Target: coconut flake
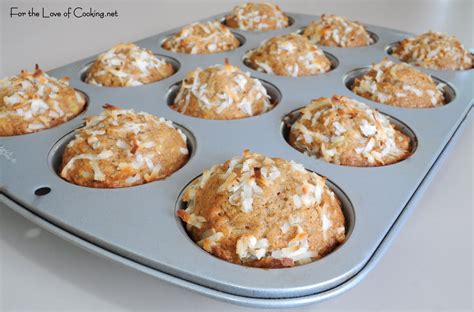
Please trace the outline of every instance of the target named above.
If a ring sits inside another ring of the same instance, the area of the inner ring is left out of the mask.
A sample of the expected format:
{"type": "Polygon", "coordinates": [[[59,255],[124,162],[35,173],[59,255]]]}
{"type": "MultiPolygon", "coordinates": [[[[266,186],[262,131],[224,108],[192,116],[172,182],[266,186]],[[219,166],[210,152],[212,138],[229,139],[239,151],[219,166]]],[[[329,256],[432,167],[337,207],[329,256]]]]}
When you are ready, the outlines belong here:
{"type": "Polygon", "coordinates": [[[244,235],[239,238],[236,244],[236,252],[238,256],[242,259],[247,258],[253,258],[260,259],[264,257],[266,253],[266,249],[269,245],[268,240],[265,238],[257,240],[255,236],[251,235],[244,235]]]}
{"type": "Polygon", "coordinates": [[[374,125],[369,124],[367,120],[365,119],[364,118],[361,122],[360,129],[363,135],[367,137],[375,135],[377,132],[377,127],[374,125]]]}
{"type": "Polygon", "coordinates": [[[293,195],[293,197],[292,197],[295,208],[301,208],[302,206],[302,202],[301,197],[297,195],[293,195]]]}

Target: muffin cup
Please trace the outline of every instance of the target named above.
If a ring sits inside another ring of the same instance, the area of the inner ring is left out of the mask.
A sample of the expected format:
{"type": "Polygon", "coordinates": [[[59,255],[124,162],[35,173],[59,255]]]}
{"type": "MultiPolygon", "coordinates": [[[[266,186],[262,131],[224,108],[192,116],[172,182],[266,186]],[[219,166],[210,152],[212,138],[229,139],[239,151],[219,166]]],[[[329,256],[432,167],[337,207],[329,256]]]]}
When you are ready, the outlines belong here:
{"type": "MultiPolygon", "coordinates": [[[[410,138],[410,145],[409,156],[397,162],[391,164],[383,165],[381,166],[389,166],[397,163],[401,161],[405,161],[415,153],[418,145],[418,141],[415,133],[405,124],[399,120],[393,117],[382,112],[383,115],[388,118],[390,122],[394,127],[397,130],[401,132],[410,138]]],[[[281,124],[281,133],[284,139],[291,147],[300,152],[303,153],[303,151],[291,145],[289,138],[291,126],[301,117],[301,110],[305,107],[302,107],[289,113],[283,117],[281,124]]],[[[317,159],[317,161],[321,161],[325,162],[325,159],[318,159],[313,156],[306,156],[312,158],[317,159]]],[[[344,165],[332,164],[338,166],[346,166],[344,165]]],[[[367,167],[354,167],[357,168],[369,168],[367,167]]],[[[372,166],[375,167],[382,167],[380,166],[372,166]]]]}
{"type": "MultiPolygon", "coordinates": [[[[442,91],[444,97],[444,101],[443,105],[439,106],[440,107],[447,105],[453,101],[456,97],[456,93],[453,87],[449,83],[442,80],[436,77],[431,75],[431,77],[436,84],[436,85],[443,84],[442,91]]],[[[365,75],[370,71],[370,67],[363,67],[361,68],[355,69],[349,72],[344,76],[343,80],[346,88],[353,92],[352,90],[354,83],[356,79],[365,75]]],[[[428,108],[419,108],[422,109],[428,109],[439,108],[437,107],[432,107],[428,108]]],[[[379,104],[385,105],[396,106],[394,105],[381,103],[379,104]]],[[[417,109],[415,108],[401,108],[404,109],[417,109]]],[[[373,101],[369,99],[365,99],[365,101],[373,101]]],[[[355,94],[358,96],[360,95],[355,94]]]]}

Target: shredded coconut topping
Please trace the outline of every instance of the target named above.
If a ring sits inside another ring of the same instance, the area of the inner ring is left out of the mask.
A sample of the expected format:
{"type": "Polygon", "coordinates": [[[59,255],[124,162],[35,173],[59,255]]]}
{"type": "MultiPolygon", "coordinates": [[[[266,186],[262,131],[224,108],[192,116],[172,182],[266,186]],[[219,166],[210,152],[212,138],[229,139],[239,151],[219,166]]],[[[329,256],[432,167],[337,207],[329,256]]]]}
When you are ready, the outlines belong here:
{"type": "Polygon", "coordinates": [[[209,21],[211,22],[195,23],[191,24],[182,28],[180,31],[169,38],[162,44],[163,48],[176,52],[192,54],[207,54],[227,51],[236,49],[240,43],[238,39],[234,36],[230,30],[218,21],[209,21]]]}
{"type": "Polygon", "coordinates": [[[196,115],[196,117],[205,117],[213,119],[226,119],[248,117],[268,111],[273,107],[270,101],[270,97],[260,80],[250,77],[250,73],[241,71],[238,67],[227,64],[221,65],[216,65],[203,69],[199,68],[188,73],[185,79],[182,81],[180,89],[175,99],[175,109],[184,114],[196,114],[195,107],[190,105],[191,101],[195,98],[203,116],[196,115]],[[235,107],[239,108],[240,112],[234,116],[235,107]]]}
{"type": "Polygon", "coordinates": [[[399,142],[400,133],[394,127],[386,116],[358,101],[341,96],[334,96],[330,98],[322,98],[312,101],[310,105],[300,111],[301,117],[292,124],[290,136],[295,147],[303,151],[311,156],[320,157],[329,162],[338,164],[359,166],[363,164],[365,159],[372,165],[382,165],[406,157],[409,152],[405,141],[399,142]]]}
{"type": "Polygon", "coordinates": [[[331,69],[331,62],[317,46],[304,37],[294,33],[274,37],[262,43],[257,49],[248,51],[244,56],[244,59],[249,66],[261,72],[272,73],[277,75],[294,77],[303,76],[314,75],[326,72],[331,69]]]}
{"type": "Polygon", "coordinates": [[[246,150],[243,155],[232,158],[221,165],[217,165],[206,171],[185,189],[182,199],[187,203],[187,208],[178,210],[177,214],[186,224],[188,230],[203,249],[220,257],[224,256],[228,260],[230,256],[227,252],[235,252],[236,261],[232,255],[232,260],[241,263],[263,260],[278,260],[287,265],[301,264],[309,262],[327,253],[326,249],[319,250],[317,246],[310,245],[310,241],[318,240],[325,243],[337,239],[341,243],[345,236],[345,228],[340,219],[335,218],[334,214],[342,214],[339,202],[335,195],[326,185],[326,179],[304,169],[302,165],[276,158],[270,158],[260,154],[250,152],[246,150]],[[278,210],[281,214],[273,226],[261,224],[264,215],[277,213],[278,210]],[[218,200],[212,204],[207,200],[211,198],[218,200]],[[281,202],[275,201],[279,196],[283,198],[281,202]],[[281,234],[283,237],[276,238],[274,234],[281,234]],[[273,232],[276,225],[279,233],[273,232]],[[293,185],[289,190],[290,180],[293,185]],[[285,206],[278,206],[283,202],[285,206]],[[271,205],[276,205],[277,209],[271,205]]]}
{"type": "Polygon", "coordinates": [[[75,138],[68,143],[66,150],[71,149],[80,142],[87,142],[91,150],[83,152],[85,147],[81,149],[82,153],[77,154],[67,159],[63,159],[63,166],[61,172],[61,176],[69,180],[69,174],[72,169],[84,168],[84,164],[79,164],[78,161],[87,161],[94,172],[93,180],[101,182],[118,177],[123,177],[123,181],[116,182],[123,186],[128,186],[140,184],[165,177],[161,171],[162,167],[160,160],[161,155],[157,147],[156,134],[164,127],[172,127],[176,132],[175,141],[181,153],[187,155],[186,140],[181,137],[171,123],[164,119],[142,112],[137,113],[129,109],[123,109],[110,105],[104,105],[105,110],[100,115],[87,117],[85,126],[77,130],[75,138]],[[109,167],[107,174],[103,172],[105,164],[100,161],[115,157],[117,163],[112,173],[109,167]]]}
{"type": "Polygon", "coordinates": [[[316,44],[320,44],[326,46],[349,47],[357,47],[370,45],[374,42],[370,35],[362,24],[351,21],[343,17],[334,15],[327,15],[323,14],[319,20],[311,22],[304,30],[303,35],[316,44]]]}
{"type": "Polygon", "coordinates": [[[259,31],[263,31],[281,29],[289,26],[288,16],[280,9],[278,5],[271,3],[256,3],[248,2],[235,6],[229,16],[227,16],[227,25],[230,27],[234,27],[234,23],[237,23],[237,28],[244,30],[259,31]]]}
{"type": "Polygon", "coordinates": [[[318,255],[317,251],[313,251],[309,250],[309,246],[308,242],[307,235],[304,231],[301,226],[297,225],[297,232],[294,238],[289,242],[288,247],[272,251],[271,256],[276,259],[280,259],[287,258],[291,259],[296,262],[301,261],[305,262],[309,259],[317,257],[318,255]]]}
{"type": "Polygon", "coordinates": [[[207,251],[212,251],[212,247],[217,245],[220,240],[220,239],[224,237],[224,234],[221,232],[216,232],[214,228],[211,228],[203,233],[201,240],[197,242],[199,246],[200,246],[207,251]]]}
{"type": "Polygon", "coordinates": [[[393,55],[397,56],[403,61],[419,66],[436,69],[462,70],[472,68],[473,64],[473,56],[461,43],[455,36],[451,36],[441,33],[431,31],[414,38],[408,38],[403,40],[393,48],[393,55]]]}
{"type": "Polygon", "coordinates": [[[106,85],[109,86],[137,86],[165,78],[171,75],[173,71],[171,64],[168,64],[166,61],[155,56],[151,50],[141,48],[131,42],[127,44],[119,44],[99,56],[88,72],[85,81],[91,84],[102,85],[100,78],[111,76],[113,80],[119,80],[115,85],[106,85]]]}
{"type": "Polygon", "coordinates": [[[11,130],[8,126],[6,135],[12,135],[32,132],[48,128],[67,121],[75,116],[82,111],[86,103],[85,99],[80,93],[69,86],[68,82],[69,78],[65,77],[59,80],[46,74],[37,65],[34,72],[23,71],[18,75],[5,78],[0,81],[0,119],[5,118],[9,119],[11,124],[11,130]],[[24,127],[20,124],[23,123],[24,127]]]}
{"type": "Polygon", "coordinates": [[[372,65],[368,73],[356,79],[352,89],[357,94],[380,103],[388,104],[405,107],[432,107],[439,106],[444,104],[444,96],[442,92],[430,76],[419,71],[407,64],[397,64],[385,59],[379,63],[372,65]]]}
{"type": "Polygon", "coordinates": [[[260,259],[266,255],[266,249],[268,246],[268,240],[265,238],[257,240],[258,239],[251,235],[244,235],[237,241],[236,248],[236,252],[241,259],[246,258],[250,258],[255,257],[256,259],[260,259]]]}

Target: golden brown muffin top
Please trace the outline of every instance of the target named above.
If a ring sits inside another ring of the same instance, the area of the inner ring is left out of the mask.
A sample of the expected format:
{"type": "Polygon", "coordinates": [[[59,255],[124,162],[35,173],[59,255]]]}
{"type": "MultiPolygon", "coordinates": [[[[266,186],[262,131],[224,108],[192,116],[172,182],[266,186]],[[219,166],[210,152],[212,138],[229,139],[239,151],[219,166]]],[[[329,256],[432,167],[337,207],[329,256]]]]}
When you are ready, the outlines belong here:
{"type": "Polygon", "coordinates": [[[228,28],[217,21],[205,22],[193,23],[184,27],[177,33],[172,36],[165,41],[162,46],[163,48],[171,51],[192,54],[207,54],[216,53],[233,50],[240,46],[240,42],[228,28]]]}
{"type": "Polygon", "coordinates": [[[233,119],[249,117],[265,112],[271,109],[272,105],[266,90],[260,81],[257,79],[250,77],[250,73],[241,71],[239,67],[230,65],[226,59],[226,64],[211,66],[205,69],[198,68],[188,73],[183,81],[179,92],[175,100],[174,109],[178,110],[179,112],[197,117],[211,119],[233,119]]]}
{"type": "Polygon", "coordinates": [[[288,27],[289,23],[288,16],[282,11],[278,5],[271,3],[262,2],[258,3],[250,2],[240,4],[234,7],[230,14],[226,18],[226,25],[233,28],[238,28],[243,30],[258,31],[276,30],[288,27]]]}
{"type": "Polygon", "coordinates": [[[300,110],[301,116],[291,127],[290,134],[290,143],[310,156],[315,156],[331,163],[353,166],[378,166],[393,163],[404,159],[410,155],[410,138],[395,129],[386,116],[362,103],[344,96],[334,96],[330,98],[324,97],[311,101],[310,105],[300,110]]]}
{"type": "Polygon", "coordinates": [[[164,178],[181,167],[187,161],[189,152],[186,143],[186,136],[169,121],[143,112],[136,113],[129,109],[123,109],[110,105],[105,105],[104,110],[100,115],[87,117],[85,126],[76,130],[75,138],[67,144],[64,152],[60,175],[67,180],[79,185],[105,188],[133,186],[164,178]]]}
{"type": "Polygon", "coordinates": [[[442,83],[436,84],[430,75],[426,74],[407,64],[401,63],[397,63],[384,59],[379,63],[372,65],[368,73],[356,79],[352,88],[355,93],[372,100],[380,103],[409,108],[427,108],[440,106],[444,104],[444,96],[441,90],[446,86],[442,83]]]}
{"type": "Polygon", "coordinates": [[[138,86],[166,78],[173,73],[172,66],[162,59],[155,56],[151,50],[141,48],[132,43],[125,44],[121,43],[116,45],[106,52],[100,55],[89,69],[85,79],[87,83],[104,86],[117,87],[123,87],[138,86]]]}
{"type": "Polygon", "coordinates": [[[473,57],[471,53],[465,49],[461,42],[455,36],[451,36],[442,33],[430,31],[417,37],[404,39],[393,48],[392,54],[398,57],[403,61],[411,64],[428,68],[446,70],[463,70],[473,68],[473,57]]]}
{"type": "Polygon", "coordinates": [[[317,46],[304,37],[294,33],[274,37],[261,44],[257,49],[247,52],[244,58],[251,67],[259,71],[277,75],[294,77],[312,75],[326,72],[331,69],[331,62],[317,46]]]}
{"type": "Polygon", "coordinates": [[[182,200],[187,203],[187,208],[178,210],[178,215],[186,224],[187,229],[192,237],[202,248],[218,257],[231,262],[255,267],[283,267],[306,263],[324,256],[345,240],[345,221],[339,200],[326,184],[326,179],[306,170],[302,165],[278,158],[272,158],[256,153],[244,151],[243,155],[231,159],[206,171],[189,186],[185,190],[182,200]]]}
{"type": "Polygon", "coordinates": [[[314,43],[326,46],[343,47],[356,47],[367,46],[373,43],[373,40],[363,25],[357,22],[351,21],[346,18],[340,16],[323,14],[319,19],[321,20],[313,21],[304,29],[303,36],[304,36],[314,43]]]}
{"type": "Polygon", "coordinates": [[[30,72],[22,70],[19,75],[8,77],[0,80],[0,136],[17,135],[35,132],[49,128],[65,122],[82,112],[86,104],[86,100],[83,95],[69,86],[68,77],[57,79],[46,74],[36,65],[35,72],[30,72]]]}

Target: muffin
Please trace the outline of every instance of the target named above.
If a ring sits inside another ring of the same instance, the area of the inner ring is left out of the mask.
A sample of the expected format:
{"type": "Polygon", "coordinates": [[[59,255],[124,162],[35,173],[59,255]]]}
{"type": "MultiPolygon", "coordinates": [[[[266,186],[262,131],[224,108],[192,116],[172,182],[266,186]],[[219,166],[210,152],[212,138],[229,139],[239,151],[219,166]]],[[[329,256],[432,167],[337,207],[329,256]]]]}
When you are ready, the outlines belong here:
{"type": "Polygon", "coordinates": [[[132,43],[128,44],[119,44],[99,56],[87,72],[85,80],[88,83],[101,86],[112,87],[124,87],[139,86],[161,80],[170,76],[175,72],[171,64],[155,56],[151,50],[141,48],[132,43]]]}
{"type": "Polygon", "coordinates": [[[250,50],[244,57],[246,64],[250,67],[256,70],[267,73],[282,76],[288,76],[293,77],[315,75],[329,71],[331,68],[331,62],[317,46],[309,41],[306,37],[294,33],[271,38],[255,50],[250,50]]]}
{"type": "Polygon", "coordinates": [[[292,146],[310,156],[322,159],[330,163],[346,166],[368,167],[386,165],[401,161],[409,156],[411,152],[411,141],[409,137],[395,128],[387,117],[375,110],[371,109],[365,104],[343,96],[334,96],[330,98],[323,97],[312,101],[308,106],[300,110],[301,115],[291,126],[289,134],[289,142],[292,146]]]}
{"type": "Polygon", "coordinates": [[[473,56],[461,43],[456,37],[437,32],[429,32],[414,38],[408,38],[403,40],[393,47],[392,55],[397,56],[401,61],[428,68],[442,70],[463,70],[473,68],[473,56]]]}
{"type": "Polygon", "coordinates": [[[37,65],[34,72],[23,71],[18,75],[5,78],[0,81],[0,136],[10,136],[31,133],[54,127],[64,123],[81,113],[86,108],[86,99],[84,95],[70,87],[68,83],[69,78],[65,77],[61,79],[57,79],[46,74],[37,65]]]}
{"type": "Polygon", "coordinates": [[[319,20],[311,22],[305,29],[302,35],[306,37],[313,43],[325,46],[346,48],[361,47],[370,45],[374,42],[370,35],[362,24],[352,21],[340,16],[323,14],[319,20]]]}
{"type": "Polygon", "coordinates": [[[240,43],[238,39],[231,33],[229,29],[217,21],[210,21],[212,22],[194,23],[184,27],[177,33],[167,39],[162,45],[163,48],[174,52],[192,54],[208,54],[217,53],[234,50],[239,47],[240,43]]]}
{"type": "Polygon", "coordinates": [[[198,68],[188,73],[182,83],[179,91],[172,106],[172,108],[179,112],[190,116],[207,119],[239,119],[258,115],[272,109],[272,104],[266,90],[258,79],[252,78],[248,72],[243,72],[238,67],[230,65],[227,61],[225,65],[215,65],[204,69],[198,68]]]}
{"type": "Polygon", "coordinates": [[[183,166],[189,158],[189,153],[186,142],[186,136],[169,121],[143,112],[136,113],[132,110],[124,109],[107,104],[100,115],[87,117],[85,126],[76,130],[75,138],[68,143],[63,154],[60,176],[70,182],[78,185],[97,188],[117,188],[138,185],[165,178],[183,166]]]}
{"type": "Polygon", "coordinates": [[[260,3],[247,2],[234,7],[229,16],[226,16],[225,23],[228,27],[251,31],[263,31],[276,30],[288,27],[289,25],[289,20],[287,15],[280,9],[278,5],[271,3],[260,2],[260,3]]]}
{"type": "Polygon", "coordinates": [[[353,92],[361,96],[379,103],[408,108],[425,108],[438,107],[444,104],[445,99],[442,91],[445,85],[441,83],[437,85],[433,79],[428,75],[407,64],[397,64],[385,59],[379,63],[372,65],[369,71],[361,77],[356,78],[352,88],[353,92]]]}
{"type": "Polygon", "coordinates": [[[241,157],[235,157],[206,171],[184,190],[182,199],[188,208],[178,210],[177,214],[186,224],[186,229],[193,240],[206,251],[217,257],[230,262],[247,266],[267,268],[276,268],[289,267],[310,262],[326,255],[345,240],[345,220],[339,200],[326,184],[326,179],[306,170],[302,165],[278,158],[270,158],[260,154],[245,151],[241,157]]]}

